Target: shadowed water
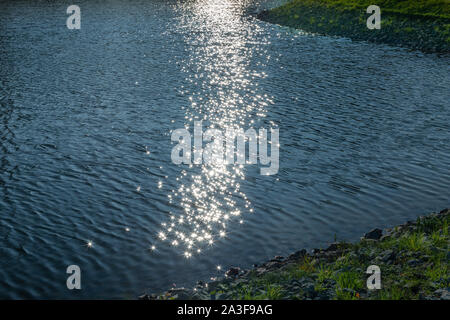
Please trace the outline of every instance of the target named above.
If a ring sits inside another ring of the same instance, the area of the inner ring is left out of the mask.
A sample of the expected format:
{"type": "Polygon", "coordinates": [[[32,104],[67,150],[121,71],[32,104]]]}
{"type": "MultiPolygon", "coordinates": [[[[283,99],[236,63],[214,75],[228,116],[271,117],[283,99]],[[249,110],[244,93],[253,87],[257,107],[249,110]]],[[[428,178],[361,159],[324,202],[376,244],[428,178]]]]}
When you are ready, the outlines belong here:
{"type": "Polygon", "coordinates": [[[191,1],[81,1],[81,30],[66,29],[66,4],[43,1],[1,1],[0,5],[0,298],[134,298],[145,291],[157,292],[172,286],[192,286],[196,281],[218,275],[216,265],[247,267],[278,254],[325,245],[335,238],[355,240],[370,228],[394,225],[449,205],[450,151],[450,57],[429,55],[398,48],[308,34],[257,21],[252,14],[258,8],[275,3],[217,0],[191,1]],[[176,165],[171,162],[171,130],[185,127],[192,131],[194,120],[203,120],[204,127],[280,128],[280,169],[277,175],[262,176],[257,165],[219,167],[176,165]],[[75,263],[82,269],[82,291],[66,289],[66,268],[75,263]]]}

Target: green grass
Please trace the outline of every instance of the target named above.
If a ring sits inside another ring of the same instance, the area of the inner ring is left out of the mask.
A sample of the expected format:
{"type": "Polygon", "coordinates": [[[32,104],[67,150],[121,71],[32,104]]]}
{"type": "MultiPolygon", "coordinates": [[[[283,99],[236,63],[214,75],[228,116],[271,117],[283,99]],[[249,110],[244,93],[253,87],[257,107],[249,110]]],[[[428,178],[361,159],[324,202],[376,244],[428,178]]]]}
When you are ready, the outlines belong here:
{"type": "Polygon", "coordinates": [[[321,283],[328,279],[332,279],[333,277],[333,271],[328,267],[322,264],[318,269],[317,275],[317,279],[319,283],[321,283]]]}
{"type": "MultiPolygon", "coordinates": [[[[447,282],[448,280],[448,275],[449,277],[448,270],[448,264],[444,262],[441,261],[436,264],[432,264],[434,265],[429,267],[425,270],[425,275],[429,280],[433,282],[437,282],[441,280],[445,280],[447,277],[447,282]]],[[[442,282],[437,285],[440,287],[444,287],[446,286],[445,281],[442,282]]]]}
{"type": "Polygon", "coordinates": [[[398,242],[400,249],[409,250],[416,252],[419,251],[425,250],[427,246],[427,243],[425,239],[425,235],[422,233],[418,233],[416,232],[412,234],[406,234],[399,239],[398,242]]]}
{"type": "Polygon", "coordinates": [[[398,285],[394,285],[382,290],[381,290],[377,297],[380,300],[400,300],[404,299],[408,296],[408,292],[399,286],[398,285]]]}
{"type": "Polygon", "coordinates": [[[273,10],[280,10],[278,11],[289,10],[302,5],[318,5],[336,8],[341,10],[356,9],[365,9],[370,5],[376,4],[381,8],[381,12],[392,12],[404,14],[424,16],[432,16],[437,17],[450,18],[450,0],[379,0],[375,2],[372,0],[293,0],[293,1],[273,10]]]}

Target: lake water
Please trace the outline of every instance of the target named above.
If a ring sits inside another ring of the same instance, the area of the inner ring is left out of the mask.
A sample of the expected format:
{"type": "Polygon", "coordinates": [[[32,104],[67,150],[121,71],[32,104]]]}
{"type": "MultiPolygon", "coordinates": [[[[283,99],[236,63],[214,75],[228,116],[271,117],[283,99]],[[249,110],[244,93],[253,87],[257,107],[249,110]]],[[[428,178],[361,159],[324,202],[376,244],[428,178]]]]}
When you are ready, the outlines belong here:
{"type": "Polygon", "coordinates": [[[450,205],[450,58],[386,46],[308,34],[259,21],[252,13],[275,2],[217,0],[181,1],[101,1],[77,1],[81,9],[81,30],[66,29],[66,3],[42,1],[8,1],[0,3],[0,298],[136,298],[139,294],[195,284],[198,279],[206,280],[231,266],[249,267],[276,255],[285,255],[302,248],[322,247],[336,239],[356,240],[371,228],[392,226],[450,205]],[[202,119],[205,127],[280,128],[280,168],[277,175],[260,176],[259,165],[231,166],[220,169],[197,165],[174,165],[171,160],[171,130],[186,127],[192,129],[194,121],[202,119]],[[66,289],[66,267],[72,264],[81,266],[83,290],[66,289]]]}

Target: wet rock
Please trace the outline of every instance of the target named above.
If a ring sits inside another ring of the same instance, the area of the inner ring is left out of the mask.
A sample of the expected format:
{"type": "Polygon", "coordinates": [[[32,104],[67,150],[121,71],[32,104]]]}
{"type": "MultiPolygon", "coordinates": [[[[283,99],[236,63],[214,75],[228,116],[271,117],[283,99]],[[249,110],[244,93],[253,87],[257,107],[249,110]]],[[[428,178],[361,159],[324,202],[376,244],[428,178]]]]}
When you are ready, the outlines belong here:
{"type": "Polygon", "coordinates": [[[282,264],[281,262],[275,261],[271,261],[269,262],[264,265],[266,269],[274,269],[279,268],[282,264]]]}
{"type": "Polygon", "coordinates": [[[388,234],[381,236],[380,241],[383,241],[388,240],[392,238],[393,234],[389,233],[391,234],[388,234]]]}
{"type": "Polygon", "coordinates": [[[435,291],[434,292],[435,295],[439,297],[440,300],[450,300],[450,289],[448,288],[444,289],[439,289],[435,291]]]}
{"type": "Polygon", "coordinates": [[[396,256],[393,250],[387,250],[383,252],[381,257],[381,261],[388,264],[392,263],[396,256]]]}
{"type": "Polygon", "coordinates": [[[270,261],[277,262],[281,262],[285,259],[284,258],[283,256],[278,256],[280,255],[276,256],[270,261]]]}
{"type": "Polygon", "coordinates": [[[334,251],[338,250],[339,244],[340,243],[335,242],[333,244],[332,242],[326,250],[325,248],[325,251],[330,252],[330,251],[334,251]]]}
{"type": "Polygon", "coordinates": [[[325,287],[330,288],[334,288],[332,287],[336,286],[336,281],[333,279],[325,279],[322,284],[325,287]]]}
{"type": "Polygon", "coordinates": [[[382,230],[377,228],[375,228],[364,235],[364,239],[366,239],[379,240],[382,236],[382,230]]]}
{"type": "Polygon", "coordinates": [[[231,267],[230,269],[225,272],[225,276],[230,277],[234,277],[238,276],[240,272],[240,268],[236,267],[231,267]]]}
{"type": "Polygon", "coordinates": [[[226,300],[228,297],[226,294],[222,293],[219,294],[215,296],[216,300],[226,300]]]}
{"type": "Polygon", "coordinates": [[[144,294],[138,297],[139,300],[156,300],[157,296],[153,294],[149,295],[148,294],[144,294]]]}
{"type": "Polygon", "coordinates": [[[267,272],[268,270],[266,268],[262,267],[259,267],[255,269],[255,272],[259,275],[260,275],[267,272]]]}
{"type": "Polygon", "coordinates": [[[188,289],[184,288],[173,288],[168,291],[169,294],[176,299],[183,300],[190,300],[192,295],[188,289]]]}
{"type": "Polygon", "coordinates": [[[302,289],[307,296],[310,297],[315,297],[317,294],[315,290],[315,288],[314,283],[310,282],[312,283],[308,283],[302,286],[302,289]]]}
{"type": "Polygon", "coordinates": [[[300,250],[288,256],[287,260],[297,260],[301,258],[307,254],[307,251],[305,249],[301,249],[303,250],[300,250]]]}
{"type": "Polygon", "coordinates": [[[333,299],[334,293],[334,291],[332,290],[326,290],[319,293],[318,292],[317,299],[320,300],[329,300],[333,299]]]}
{"type": "Polygon", "coordinates": [[[354,296],[356,295],[356,291],[352,289],[347,288],[343,288],[342,291],[345,292],[349,293],[351,295],[349,296],[354,296]]]}
{"type": "Polygon", "coordinates": [[[208,283],[207,286],[207,287],[209,291],[213,291],[217,289],[217,288],[220,283],[219,281],[212,281],[208,283]]]}
{"type": "Polygon", "coordinates": [[[414,267],[419,265],[423,262],[421,260],[415,259],[410,259],[412,260],[408,260],[407,263],[409,266],[414,267]]]}

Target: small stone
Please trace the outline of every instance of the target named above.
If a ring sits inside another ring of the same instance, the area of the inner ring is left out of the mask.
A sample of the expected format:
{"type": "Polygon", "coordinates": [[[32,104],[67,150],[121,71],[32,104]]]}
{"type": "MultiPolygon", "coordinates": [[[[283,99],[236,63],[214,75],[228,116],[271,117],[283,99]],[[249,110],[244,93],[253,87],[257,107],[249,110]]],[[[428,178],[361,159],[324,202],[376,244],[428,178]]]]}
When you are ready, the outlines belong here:
{"type": "Polygon", "coordinates": [[[375,228],[364,235],[364,238],[367,239],[379,240],[382,236],[382,230],[377,228],[375,228]]]}
{"type": "Polygon", "coordinates": [[[313,283],[309,283],[302,287],[302,288],[306,295],[311,297],[315,296],[316,293],[315,288],[313,283]]]}
{"type": "Polygon", "coordinates": [[[267,269],[263,267],[259,267],[255,270],[258,275],[260,275],[267,272],[267,269]]]}
{"type": "Polygon", "coordinates": [[[434,290],[434,294],[438,296],[440,299],[441,300],[450,300],[450,289],[448,288],[444,289],[439,289],[435,291],[434,290]]]}
{"type": "Polygon", "coordinates": [[[207,286],[207,287],[209,291],[213,291],[218,287],[219,283],[219,281],[212,281],[208,283],[207,286]]]}
{"type": "Polygon", "coordinates": [[[336,242],[332,243],[331,243],[329,247],[326,249],[324,250],[327,251],[336,251],[338,249],[338,245],[340,245],[336,242]]]}
{"type": "Polygon", "coordinates": [[[395,253],[391,250],[388,250],[384,251],[382,256],[381,259],[384,262],[389,264],[390,263],[395,259],[395,253]]]}
{"type": "Polygon", "coordinates": [[[231,267],[230,269],[225,272],[225,276],[230,277],[235,277],[239,274],[240,270],[240,268],[236,267],[231,267]]]}
{"type": "Polygon", "coordinates": [[[326,288],[331,288],[335,286],[336,285],[336,281],[333,279],[328,279],[330,278],[326,279],[323,282],[323,286],[328,287],[326,288]]]}
{"type": "Polygon", "coordinates": [[[420,265],[422,261],[415,259],[410,259],[412,260],[408,260],[407,263],[409,266],[414,267],[419,265],[419,263],[420,265]]]}
{"type": "Polygon", "coordinates": [[[174,289],[170,289],[168,292],[171,296],[177,299],[184,300],[189,300],[191,299],[191,295],[187,289],[183,288],[172,288],[174,289]]]}
{"type": "Polygon", "coordinates": [[[284,257],[282,256],[278,256],[280,255],[276,256],[270,261],[274,261],[279,262],[283,261],[284,257]]]}
{"type": "Polygon", "coordinates": [[[306,255],[307,253],[308,252],[304,249],[303,249],[301,250],[300,250],[290,255],[289,255],[287,259],[290,260],[297,260],[306,255]]]}
{"type": "Polygon", "coordinates": [[[282,264],[280,262],[276,261],[271,261],[267,263],[266,262],[265,267],[268,269],[274,269],[280,267],[282,264]]]}
{"type": "Polygon", "coordinates": [[[227,299],[227,295],[223,293],[219,293],[221,294],[216,295],[216,300],[225,300],[227,299]]]}

